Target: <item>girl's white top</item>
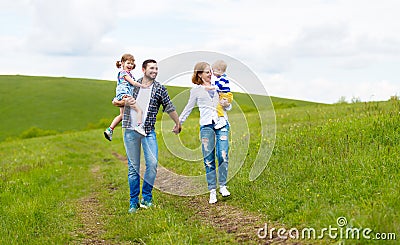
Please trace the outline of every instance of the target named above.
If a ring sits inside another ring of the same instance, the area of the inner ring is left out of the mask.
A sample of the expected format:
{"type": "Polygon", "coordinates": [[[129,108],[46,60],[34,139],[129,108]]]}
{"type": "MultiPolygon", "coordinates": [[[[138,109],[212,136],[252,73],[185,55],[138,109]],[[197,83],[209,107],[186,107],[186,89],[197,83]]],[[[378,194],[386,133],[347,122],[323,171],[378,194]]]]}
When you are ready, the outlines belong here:
{"type": "MultiPolygon", "coordinates": [[[[219,102],[219,95],[215,90],[207,91],[203,85],[197,85],[190,90],[190,96],[187,104],[181,114],[179,119],[182,124],[187,118],[190,114],[193,109],[197,104],[200,114],[200,118],[199,122],[201,126],[211,124],[217,122],[218,118],[217,109],[216,109],[219,102]],[[214,95],[212,97],[210,93],[214,95]]],[[[226,113],[224,110],[225,118],[227,119],[226,113]]],[[[231,106],[228,108],[225,110],[230,110],[231,106]]]]}

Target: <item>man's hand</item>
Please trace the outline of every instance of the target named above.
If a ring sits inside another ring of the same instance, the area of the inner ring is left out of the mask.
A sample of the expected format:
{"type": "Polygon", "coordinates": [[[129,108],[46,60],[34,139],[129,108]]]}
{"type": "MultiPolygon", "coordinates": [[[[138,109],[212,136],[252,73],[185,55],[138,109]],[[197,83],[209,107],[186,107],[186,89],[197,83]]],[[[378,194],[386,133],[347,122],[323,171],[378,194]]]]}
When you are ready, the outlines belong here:
{"type": "Polygon", "coordinates": [[[180,133],[182,128],[180,122],[179,124],[175,124],[175,125],[172,131],[173,133],[178,134],[180,133]]]}
{"type": "Polygon", "coordinates": [[[136,104],[136,100],[132,97],[130,96],[126,96],[121,100],[120,101],[115,99],[112,102],[112,103],[114,106],[123,107],[126,105],[131,107],[135,105],[136,104]]]}
{"type": "Polygon", "coordinates": [[[114,98],[112,102],[113,105],[119,107],[123,107],[125,105],[125,101],[123,100],[117,100],[114,98]]]}
{"type": "Polygon", "coordinates": [[[126,105],[130,107],[132,107],[136,104],[136,100],[132,97],[128,97],[124,99],[125,101],[124,105],[126,105]]]}

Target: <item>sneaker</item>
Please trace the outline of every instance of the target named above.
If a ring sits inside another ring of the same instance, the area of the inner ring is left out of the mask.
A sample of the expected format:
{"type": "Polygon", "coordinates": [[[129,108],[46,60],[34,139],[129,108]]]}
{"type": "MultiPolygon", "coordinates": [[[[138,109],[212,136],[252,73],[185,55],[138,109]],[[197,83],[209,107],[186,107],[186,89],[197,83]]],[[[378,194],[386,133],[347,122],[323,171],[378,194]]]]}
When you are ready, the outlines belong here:
{"type": "Polygon", "coordinates": [[[223,117],[219,117],[219,118],[215,126],[213,127],[216,129],[220,129],[225,126],[226,126],[227,122],[226,124],[226,119],[223,117]]]}
{"type": "Polygon", "coordinates": [[[104,132],[104,135],[107,140],[112,141],[113,130],[111,128],[107,128],[104,132]]]}
{"type": "Polygon", "coordinates": [[[153,207],[153,205],[151,201],[148,201],[142,200],[140,204],[141,209],[142,208],[146,208],[145,209],[153,207]]]}
{"type": "Polygon", "coordinates": [[[210,195],[209,204],[213,204],[217,202],[217,200],[216,189],[211,189],[210,191],[210,195]]]}
{"type": "Polygon", "coordinates": [[[127,212],[132,213],[136,213],[139,207],[139,204],[135,204],[137,205],[131,205],[129,211],[127,212]]]}
{"type": "Polygon", "coordinates": [[[147,136],[146,132],[145,132],[143,124],[135,126],[134,131],[135,131],[140,134],[144,136],[147,136]]]}
{"type": "Polygon", "coordinates": [[[219,189],[220,194],[224,197],[230,196],[230,192],[227,190],[227,186],[220,186],[220,191],[219,189]]]}

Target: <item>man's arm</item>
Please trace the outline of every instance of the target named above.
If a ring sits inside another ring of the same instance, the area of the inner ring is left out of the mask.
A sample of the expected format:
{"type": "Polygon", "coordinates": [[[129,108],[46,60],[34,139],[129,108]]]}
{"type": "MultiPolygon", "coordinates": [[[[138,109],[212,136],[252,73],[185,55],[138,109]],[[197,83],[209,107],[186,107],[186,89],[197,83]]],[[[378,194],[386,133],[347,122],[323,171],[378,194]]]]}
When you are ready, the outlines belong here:
{"type": "Polygon", "coordinates": [[[173,132],[176,134],[179,134],[181,131],[181,124],[179,120],[179,117],[176,111],[175,110],[173,111],[169,113],[168,113],[170,117],[175,123],[175,125],[172,131],[173,132]]]}
{"type": "Polygon", "coordinates": [[[116,100],[115,98],[112,102],[113,105],[119,107],[124,107],[126,105],[133,106],[136,102],[136,100],[132,97],[128,97],[127,98],[120,100],[116,100]]]}

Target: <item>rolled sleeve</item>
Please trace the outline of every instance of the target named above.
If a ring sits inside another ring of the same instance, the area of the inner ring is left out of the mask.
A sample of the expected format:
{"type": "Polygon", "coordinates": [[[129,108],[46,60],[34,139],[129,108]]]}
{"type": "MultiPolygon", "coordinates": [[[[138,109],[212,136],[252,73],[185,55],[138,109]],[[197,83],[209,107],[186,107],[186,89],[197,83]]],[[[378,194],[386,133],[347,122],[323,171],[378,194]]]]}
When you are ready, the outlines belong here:
{"type": "Polygon", "coordinates": [[[176,110],[176,109],[171,100],[168,93],[166,88],[163,86],[161,86],[161,101],[163,108],[163,112],[170,113],[176,110]]]}

